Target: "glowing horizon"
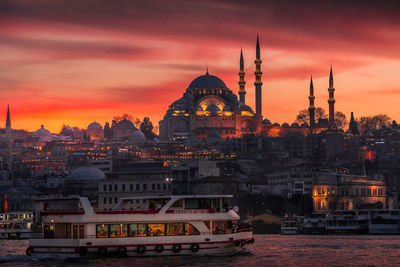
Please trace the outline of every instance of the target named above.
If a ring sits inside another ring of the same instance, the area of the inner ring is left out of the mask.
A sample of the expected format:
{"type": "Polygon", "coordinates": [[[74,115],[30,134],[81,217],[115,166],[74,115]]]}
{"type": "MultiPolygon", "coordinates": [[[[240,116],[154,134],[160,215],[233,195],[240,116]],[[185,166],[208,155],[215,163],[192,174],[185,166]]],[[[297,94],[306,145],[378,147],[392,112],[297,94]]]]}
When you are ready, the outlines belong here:
{"type": "Polygon", "coordinates": [[[400,20],[395,11],[399,7],[397,2],[382,5],[367,1],[360,5],[343,1],[313,1],[297,2],[255,1],[247,4],[237,1],[158,1],[138,2],[121,0],[112,2],[85,0],[78,3],[46,0],[38,1],[21,0],[0,2],[0,88],[2,95],[0,102],[0,122],[5,124],[7,104],[10,104],[12,128],[34,131],[42,124],[52,132],[59,133],[63,124],[84,128],[95,120],[103,125],[115,116],[127,113],[142,120],[147,115],[156,126],[172,102],[180,98],[191,81],[205,72],[208,65],[210,73],[222,79],[233,92],[237,95],[240,48],[243,47],[246,76],[246,101],[254,110],[254,68],[256,33],[260,34],[263,80],[263,116],[273,122],[293,122],[299,110],[308,108],[309,78],[313,75],[316,106],[327,110],[329,67],[333,64],[336,110],[344,112],[349,120],[351,110],[356,117],[385,113],[395,120],[400,120],[400,114],[396,97],[400,97],[400,89],[396,70],[400,68],[400,20]]]}

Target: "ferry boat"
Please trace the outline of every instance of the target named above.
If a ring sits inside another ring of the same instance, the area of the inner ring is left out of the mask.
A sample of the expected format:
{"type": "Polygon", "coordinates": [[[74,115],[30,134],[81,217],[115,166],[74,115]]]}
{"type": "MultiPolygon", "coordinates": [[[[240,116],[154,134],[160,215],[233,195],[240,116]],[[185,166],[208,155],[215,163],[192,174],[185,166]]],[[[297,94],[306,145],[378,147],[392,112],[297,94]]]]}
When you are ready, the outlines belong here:
{"type": "Polygon", "coordinates": [[[303,233],[306,234],[325,234],[326,232],[326,217],[328,216],[324,213],[313,213],[304,217],[303,228],[303,233]]]}
{"type": "Polygon", "coordinates": [[[238,223],[240,218],[234,210],[228,207],[228,202],[233,195],[191,195],[189,196],[178,196],[140,197],[124,198],[117,206],[110,210],[95,210],[91,205],[88,199],[83,197],[73,197],[57,199],[43,199],[36,202],[42,219],[43,227],[43,239],[30,239],[26,254],[34,256],[76,258],[94,255],[101,257],[113,254],[121,256],[190,255],[227,255],[236,253],[254,241],[251,226],[238,223]]]}
{"type": "Polygon", "coordinates": [[[329,234],[368,234],[368,211],[358,210],[338,210],[332,212],[328,214],[326,221],[326,232],[329,234]]]}
{"type": "Polygon", "coordinates": [[[37,233],[33,232],[31,228],[33,224],[33,212],[8,212],[6,213],[0,213],[0,239],[28,239],[37,236],[37,233]]]}
{"type": "Polygon", "coordinates": [[[286,217],[282,218],[281,223],[281,234],[284,235],[293,235],[300,234],[302,231],[302,222],[301,218],[297,216],[292,216],[294,217],[286,217]]]}
{"type": "Polygon", "coordinates": [[[381,210],[370,210],[369,215],[368,230],[370,234],[386,234],[395,235],[400,234],[400,210],[390,210],[385,209],[381,210]]]}

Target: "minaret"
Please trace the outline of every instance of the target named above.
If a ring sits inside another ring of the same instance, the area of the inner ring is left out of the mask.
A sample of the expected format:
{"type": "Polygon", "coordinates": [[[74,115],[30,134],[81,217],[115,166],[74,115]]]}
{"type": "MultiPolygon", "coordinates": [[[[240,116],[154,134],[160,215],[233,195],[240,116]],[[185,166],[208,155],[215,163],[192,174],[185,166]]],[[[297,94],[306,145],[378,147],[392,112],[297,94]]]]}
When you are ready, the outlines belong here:
{"type": "Polygon", "coordinates": [[[239,86],[239,96],[240,100],[244,105],[245,103],[245,93],[246,95],[245,86],[246,82],[245,81],[244,63],[242,50],[241,48],[240,59],[240,63],[239,80],[238,84],[239,86]]]}
{"type": "Polygon", "coordinates": [[[359,134],[358,127],[358,125],[354,118],[353,112],[351,112],[351,118],[349,124],[349,130],[351,134],[355,135],[359,134]]]}
{"type": "Polygon", "coordinates": [[[329,128],[332,129],[335,127],[334,122],[334,106],[335,102],[334,95],[335,88],[333,86],[333,79],[332,68],[332,64],[330,69],[329,86],[328,90],[329,94],[329,98],[328,100],[329,108],[329,128]]]}
{"type": "Polygon", "coordinates": [[[308,98],[309,98],[309,109],[308,107],[310,122],[310,128],[314,128],[315,124],[315,109],[314,102],[315,98],[314,94],[314,90],[312,77],[311,75],[310,86],[310,94],[308,98]]]}
{"type": "Polygon", "coordinates": [[[12,150],[12,145],[11,126],[11,121],[10,117],[9,104],[7,107],[6,130],[7,144],[7,169],[9,172],[9,176],[11,180],[12,178],[12,150]]]}
{"type": "Polygon", "coordinates": [[[256,108],[256,117],[261,118],[262,118],[262,93],[261,88],[262,90],[262,84],[263,84],[261,80],[262,75],[261,66],[262,61],[260,57],[260,50],[259,37],[257,33],[256,55],[255,66],[256,64],[255,79],[255,83],[254,81],[255,89],[255,94],[256,102],[255,100],[256,108]]]}

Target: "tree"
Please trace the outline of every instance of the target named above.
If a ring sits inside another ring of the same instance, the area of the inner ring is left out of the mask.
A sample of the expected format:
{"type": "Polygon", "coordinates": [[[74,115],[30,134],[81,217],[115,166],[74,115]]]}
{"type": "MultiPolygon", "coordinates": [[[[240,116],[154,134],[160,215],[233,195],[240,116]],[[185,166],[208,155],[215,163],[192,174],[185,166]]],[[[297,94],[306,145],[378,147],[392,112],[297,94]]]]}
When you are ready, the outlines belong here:
{"type": "Polygon", "coordinates": [[[114,116],[113,121],[114,119],[117,123],[125,119],[128,120],[133,121],[133,119],[134,119],[132,115],[125,113],[120,116],[114,116]]]}
{"type": "MultiPolygon", "coordinates": [[[[309,125],[310,125],[310,118],[308,109],[304,109],[304,110],[299,111],[299,113],[296,117],[296,122],[301,125],[301,124],[306,123],[309,125]]],[[[317,123],[319,119],[326,119],[327,117],[326,113],[325,115],[325,110],[319,107],[318,106],[315,110],[314,115],[315,113],[315,122],[317,123]]]]}
{"type": "Polygon", "coordinates": [[[155,136],[153,132],[153,127],[152,123],[149,119],[148,117],[145,117],[140,125],[140,130],[145,136],[148,140],[153,140],[155,136]]]}
{"type": "Polygon", "coordinates": [[[369,116],[363,116],[359,118],[356,120],[358,124],[361,134],[368,130],[378,129],[390,127],[391,123],[391,121],[390,117],[385,114],[377,114],[379,115],[369,116]]]}
{"type": "Polygon", "coordinates": [[[348,123],[348,122],[344,113],[340,111],[336,111],[335,114],[334,120],[335,128],[338,129],[345,129],[347,127],[348,123]]]}
{"type": "Polygon", "coordinates": [[[127,120],[131,121],[137,128],[140,126],[141,120],[138,118],[126,113],[125,113],[120,116],[114,116],[113,118],[116,122],[117,123],[121,121],[126,119],[127,120]]]}

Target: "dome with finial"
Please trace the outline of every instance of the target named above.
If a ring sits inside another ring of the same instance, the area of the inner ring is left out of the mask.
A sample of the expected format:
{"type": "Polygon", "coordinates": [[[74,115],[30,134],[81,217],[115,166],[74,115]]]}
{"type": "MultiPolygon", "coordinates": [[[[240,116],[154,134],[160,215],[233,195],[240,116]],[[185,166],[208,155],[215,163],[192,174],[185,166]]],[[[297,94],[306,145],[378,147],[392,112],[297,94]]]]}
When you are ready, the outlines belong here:
{"type": "Polygon", "coordinates": [[[221,111],[219,107],[217,105],[213,104],[209,105],[206,109],[206,111],[213,112],[217,112],[221,111]]]}
{"type": "Polygon", "coordinates": [[[198,89],[217,88],[226,89],[227,87],[225,83],[219,78],[217,76],[211,75],[208,72],[208,67],[207,70],[206,74],[198,77],[191,82],[188,88],[189,89],[198,89]]]}
{"type": "Polygon", "coordinates": [[[102,125],[95,121],[91,123],[90,123],[87,128],[87,130],[103,130],[103,129],[102,125]]]}
{"type": "Polygon", "coordinates": [[[38,138],[46,137],[50,137],[51,135],[50,131],[49,131],[46,129],[45,129],[43,124],[42,124],[40,129],[36,130],[33,134],[34,137],[40,137],[38,138]]]}

